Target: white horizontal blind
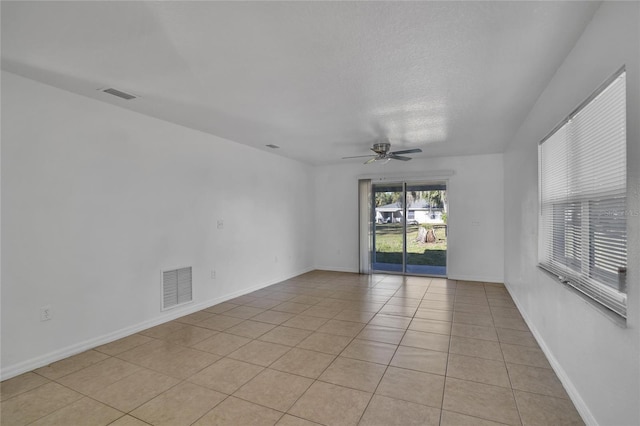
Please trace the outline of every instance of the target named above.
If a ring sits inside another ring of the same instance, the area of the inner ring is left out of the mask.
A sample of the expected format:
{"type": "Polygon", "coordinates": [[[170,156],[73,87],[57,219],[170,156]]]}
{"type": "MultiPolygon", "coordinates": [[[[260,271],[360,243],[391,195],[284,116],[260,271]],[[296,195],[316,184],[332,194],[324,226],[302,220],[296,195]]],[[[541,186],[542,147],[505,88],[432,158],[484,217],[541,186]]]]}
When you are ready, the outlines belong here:
{"type": "Polygon", "coordinates": [[[626,73],[622,72],[571,115],[567,121],[539,145],[539,179],[540,205],[539,228],[539,265],[557,275],[560,279],[622,316],[626,318],[626,265],[627,261],[626,208],[626,73]]]}

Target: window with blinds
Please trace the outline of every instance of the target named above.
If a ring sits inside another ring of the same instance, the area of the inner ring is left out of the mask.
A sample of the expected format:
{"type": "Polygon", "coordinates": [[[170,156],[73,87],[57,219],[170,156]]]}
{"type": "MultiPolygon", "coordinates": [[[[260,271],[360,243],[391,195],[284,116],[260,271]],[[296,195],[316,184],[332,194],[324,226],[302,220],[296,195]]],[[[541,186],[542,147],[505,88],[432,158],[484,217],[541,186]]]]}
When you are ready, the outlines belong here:
{"type": "Polygon", "coordinates": [[[621,70],[582,104],[546,138],[539,144],[539,266],[556,275],[561,282],[568,284],[626,319],[626,269],[627,259],[626,190],[626,73],[621,70]]]}

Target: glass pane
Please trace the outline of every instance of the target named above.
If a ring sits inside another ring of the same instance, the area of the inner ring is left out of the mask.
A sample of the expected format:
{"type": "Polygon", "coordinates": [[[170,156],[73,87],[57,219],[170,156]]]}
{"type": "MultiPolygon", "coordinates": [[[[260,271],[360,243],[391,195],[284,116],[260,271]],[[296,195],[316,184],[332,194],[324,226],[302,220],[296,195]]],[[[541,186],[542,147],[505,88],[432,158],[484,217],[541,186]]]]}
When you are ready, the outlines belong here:
{"type": "Polygon", "coordinates": [[[408,184],[407,189],[406,199],[407,207],[407,221],[406,234],[407,248],[405,260],[406,272],[412,274],[446,276],[447,224],[447,209],[446,186],[442,184],[408,184]]]}
{"type": "Polygon", "coordinates": [[[378,271],[384,271],[403,272],[403,205],[404,201],[402,184],[373,184],[374,205],[373,236],[372,269],[378,271]]]}

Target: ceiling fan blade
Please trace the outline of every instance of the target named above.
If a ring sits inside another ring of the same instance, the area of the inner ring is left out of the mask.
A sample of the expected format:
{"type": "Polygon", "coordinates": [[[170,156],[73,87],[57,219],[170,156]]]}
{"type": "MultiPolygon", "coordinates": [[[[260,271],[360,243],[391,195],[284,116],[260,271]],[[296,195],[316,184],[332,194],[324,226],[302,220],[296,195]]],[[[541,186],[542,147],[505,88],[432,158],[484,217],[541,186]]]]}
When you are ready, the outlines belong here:
{"type": "Polygon", "coordinates": [[[373,153],[372,155],[368,155],[354,156],[342,157],[342,159],[346,159],[359,158],[370,157],[374,156],[373,153]]]}
{"type": "Polygon", "coordinates": [[[409,157],[393,155],[390,155],[389,158],[404,161],[408,161],[412,159],[409,157]]]}
{"type": "Polygon", "coordinates": [[[395,155],[400,154],[420,153],[422,152],[422,150],[418,148],[414,149],[405,150],[390,152],[389,154],[395,155]]]}
{"type": "Polygon", "coordinates": [[[374,157],[370,159],[365,162],[364,164],[370,164],[376,161],[377,157],[374,157]]]}

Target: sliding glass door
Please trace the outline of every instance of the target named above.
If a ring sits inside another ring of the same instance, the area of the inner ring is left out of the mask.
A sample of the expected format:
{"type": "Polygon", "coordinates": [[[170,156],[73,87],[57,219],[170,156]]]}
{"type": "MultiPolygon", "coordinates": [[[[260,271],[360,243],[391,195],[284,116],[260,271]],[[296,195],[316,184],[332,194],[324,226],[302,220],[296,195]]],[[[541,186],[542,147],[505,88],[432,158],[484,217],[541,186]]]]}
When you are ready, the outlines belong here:
{"type": "Polygon", "coordinates": [[[371,271],[392,272],[419,275],[446,276],[447,224],[448,209],[445,182],[430,182],[416,183],[398,182],[371,185],[372,196],[370,205],[371,223],[371,271]]]}

